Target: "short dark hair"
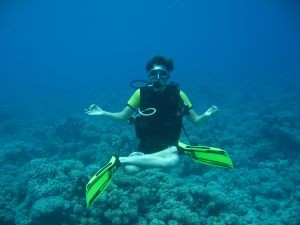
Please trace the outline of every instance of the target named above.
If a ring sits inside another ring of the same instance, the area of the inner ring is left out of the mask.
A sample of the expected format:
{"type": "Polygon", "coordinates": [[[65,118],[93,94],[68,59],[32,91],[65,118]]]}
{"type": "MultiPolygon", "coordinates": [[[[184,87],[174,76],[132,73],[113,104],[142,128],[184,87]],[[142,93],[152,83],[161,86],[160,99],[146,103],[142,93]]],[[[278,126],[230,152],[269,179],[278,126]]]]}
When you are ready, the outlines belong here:
{"type": "Polygon", "coordinates": [[[172,71],[174,68],[173,61],[170,59],[163,56],[156,56],[154,57],[147,62],[146,67],[146,71],[149,72],[154,66],[155,65],[160,65],[165,67],[168,71],[172,71]]]}

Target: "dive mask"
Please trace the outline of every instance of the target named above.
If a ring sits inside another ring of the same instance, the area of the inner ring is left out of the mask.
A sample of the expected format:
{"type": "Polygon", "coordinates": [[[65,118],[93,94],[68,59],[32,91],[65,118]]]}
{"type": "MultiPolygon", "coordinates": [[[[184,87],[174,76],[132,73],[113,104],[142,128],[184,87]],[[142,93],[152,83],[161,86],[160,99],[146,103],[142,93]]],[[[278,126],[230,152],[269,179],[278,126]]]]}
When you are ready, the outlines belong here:
{"type": "Polygon", "coordinates": [[[149,71],[149,76],[152,78],[158,78],[156,79],[163,78],[167,78],[169,76],[169,72],[167,70],[161,69],[153,69],[149,71]]]}
{"type": "Polygon", "coordinates": [[[152,83],[154,88],[160,88],[166,81],[169,77],[169,72],[162,66],[154,66],[149,72],[149,77],[152,83]]]}

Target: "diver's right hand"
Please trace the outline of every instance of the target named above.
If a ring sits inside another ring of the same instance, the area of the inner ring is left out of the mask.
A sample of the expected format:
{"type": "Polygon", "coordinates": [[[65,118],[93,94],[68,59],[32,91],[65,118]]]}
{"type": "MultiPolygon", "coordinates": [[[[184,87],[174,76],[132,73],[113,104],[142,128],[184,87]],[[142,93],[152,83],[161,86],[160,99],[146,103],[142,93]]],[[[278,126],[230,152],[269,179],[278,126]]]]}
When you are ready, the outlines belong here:
{"type": "Polygon", "coordinates": [[[96,104],[92,104],[88,109],[85,109],[85,113],[88,115],[95,116],[95,115],[100,116],[104,114],[104,110],[103,110],[98,106],[96,104]]]}

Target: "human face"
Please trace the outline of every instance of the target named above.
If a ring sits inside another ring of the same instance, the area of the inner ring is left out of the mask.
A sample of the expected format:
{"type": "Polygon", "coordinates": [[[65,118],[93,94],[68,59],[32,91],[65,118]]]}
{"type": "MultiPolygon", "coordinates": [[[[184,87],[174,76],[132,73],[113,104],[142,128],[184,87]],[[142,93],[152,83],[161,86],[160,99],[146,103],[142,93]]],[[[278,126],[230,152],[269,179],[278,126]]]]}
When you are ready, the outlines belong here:
{"type": "Polygon", "coordinates": [[[168,70],[164,67],[159,65],[160,66],[156,65],[158,66],[154,66],[149,72],[148,75],[151,82],[154,86],[155,88],[159,88],[163,86],[165,86],[164,85],[168,79],[169,78],[169,74],[168,70]]]}

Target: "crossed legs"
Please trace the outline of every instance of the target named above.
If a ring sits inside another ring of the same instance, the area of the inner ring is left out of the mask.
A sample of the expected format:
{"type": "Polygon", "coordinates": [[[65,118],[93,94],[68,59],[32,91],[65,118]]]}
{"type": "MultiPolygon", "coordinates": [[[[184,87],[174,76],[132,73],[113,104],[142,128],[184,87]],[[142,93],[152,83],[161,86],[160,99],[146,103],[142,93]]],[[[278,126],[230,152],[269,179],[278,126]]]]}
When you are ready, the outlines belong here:
{"type": "Polygon", "coordinates": [[[178,165],[180,161],[180,158],[178,154],[177,149],[175,146],[173,146],[158,152],[150,154],[145,154],[136,156],[120,157],[119,158],[120,162],[123,167],[124,172],[131,175],[135,174],[144,169],[153,168],[159,168],[163,169],[170,168],[174,167],[178,165]]]}

